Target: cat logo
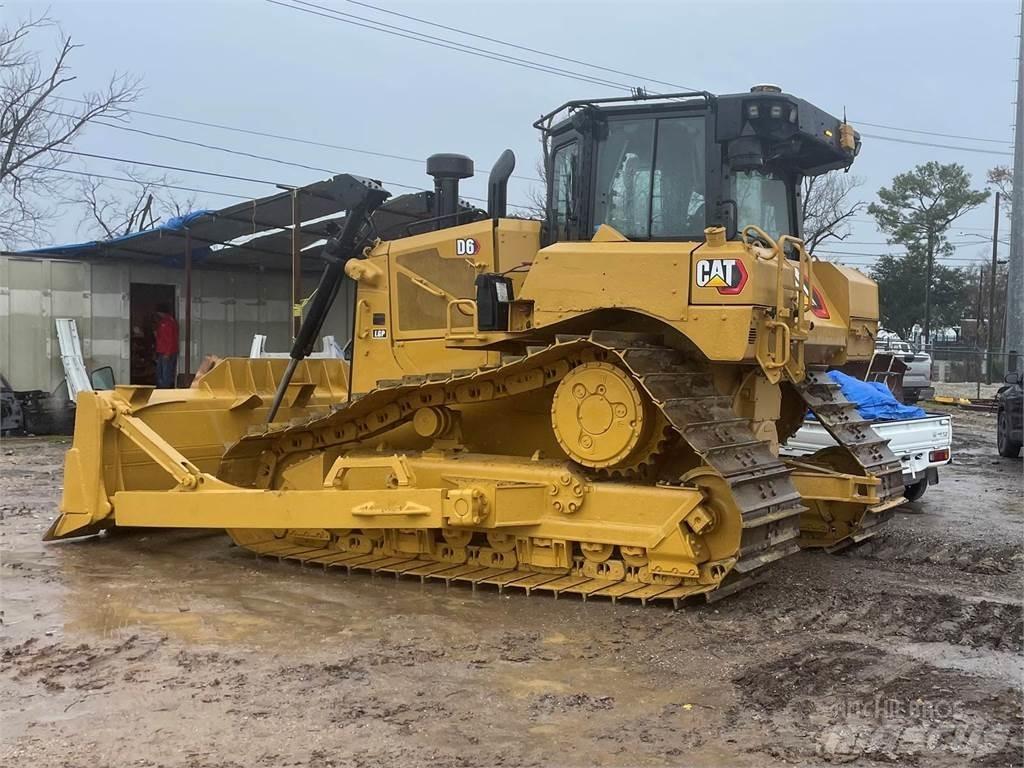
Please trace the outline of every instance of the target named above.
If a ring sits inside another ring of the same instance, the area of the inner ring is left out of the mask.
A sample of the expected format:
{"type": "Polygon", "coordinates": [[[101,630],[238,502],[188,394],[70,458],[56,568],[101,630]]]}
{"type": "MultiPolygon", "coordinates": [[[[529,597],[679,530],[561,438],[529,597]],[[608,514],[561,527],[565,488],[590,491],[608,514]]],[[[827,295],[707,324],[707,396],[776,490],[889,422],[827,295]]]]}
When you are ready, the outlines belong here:
{"type": "Polygon", "coordinates": [[[737,295],[743,290],[748,278],[748,274],[742,261],[738,259],[702,259],[697,261],[695,275],[697,287],[715,288],[721,295],[737,295]]]}

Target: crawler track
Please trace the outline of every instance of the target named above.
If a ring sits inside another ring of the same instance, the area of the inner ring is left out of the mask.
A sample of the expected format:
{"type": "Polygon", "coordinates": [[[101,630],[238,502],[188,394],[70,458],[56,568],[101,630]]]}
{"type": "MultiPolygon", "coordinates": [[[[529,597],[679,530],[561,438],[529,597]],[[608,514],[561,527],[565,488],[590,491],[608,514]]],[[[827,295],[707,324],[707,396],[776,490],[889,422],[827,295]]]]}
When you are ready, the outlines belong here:
{"type": "Polygon", "coordinates": [[[859,531],[851,537],[827,546],[831,550],[839,549],[874,535],[878,525],[889,519],[903,499],[902,467],[899,460],[888,447],[888,442],[876,433],[869,422],[861,417],[854,403],[848,400],[842,392],[841,387],[828,376],[825,368],[810,368],[804,381],[794,386],[816,417],[837,442],[846,460],[840,468],[842,471],[873,476],[879,479],[881,484],[878,490],[879,504],[867,509],[859,523],[859,531]]]}
{"type": "MultiPolygon", "coordinates": [[[[457,406],[510,397],[557,384],[572,368],[593,361],[609,362],[625,370],[648,397],[673,432],[724,482],[702,487],[716,508],[739,516],[742,529],[741,542],[728,576],[717,586],[652,578],[625,555],[617,578],[595,577],[575,542],[572,566],[564,569],[538,568],[520,560],[511,568],[492,568],[478,561],[479,537],[465,546],[465,557],[436,559],[426,552],[414,556],[391,550],[377,531],[370,551],[347,551],[345,542],[327,531],[311,537],[308,532],[232,531],[238,543],[262,555],[333,567],[480,585],[596,597],[673,601],[714,591],[715,598],[759,580],[766,566],[798,550],[800,514],[805,511],[788,466],[774,455],[768,442],[755,437],[748,420],[735,415],[731,396],[717,392],[709,369],[698,369],[677,350],[648,343],[630,334],[597,333],[585,338],[568,338],[496,367],[380,382],[378,388],[324,416],[289,425],[274,425],[241,439],[226,455],[220,476],[232,483],[272,488],[277,468],[292,455],[356,445],[408,422],[418,407],[457,406]]],[[[831,381],[816,372],[798,390],[865,471],[881,471],[887,490],[892,484],[889,466],[894,463],[898,484],[899,462],[865,424],[831,381]]]]}

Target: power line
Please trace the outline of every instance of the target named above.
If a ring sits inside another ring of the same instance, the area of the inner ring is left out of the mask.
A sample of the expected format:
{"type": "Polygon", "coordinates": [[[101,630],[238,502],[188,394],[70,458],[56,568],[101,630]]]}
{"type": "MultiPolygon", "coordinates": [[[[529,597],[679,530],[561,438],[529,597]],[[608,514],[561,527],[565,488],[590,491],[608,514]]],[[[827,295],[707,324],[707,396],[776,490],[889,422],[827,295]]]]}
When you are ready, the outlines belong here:
{"type": "Polygon", "coordinates": [[[959,151],[986,154],[1006,156],[1012,156],[1013,152],[974,148],[920,141],[883,136],[873,134],[861,133],[861,136],[878,140],[914,145],[955,150],[959,151]]]}
{"type": "MultiPolygon", "coordinates": [[[[345,0],[346,2],[433,27],[455,32],[470,37],[537,54],[551,58],[637,79],[671,87],[677,89],[696,91],[700,89],[694,87],[661,80],[647,76],[636,74],[573,58],[483,35],[459,28],[434,22],[357,0],[345,0]]],[[[305,0],[291,0],[302,5],[316,5],[305,0]]]]}
{"type": "MultiPolygon", "coordinates": [[[[478,55],[519,66],[538,69],[535,65],[526,61],[495,52],[476,48],[411,30],[339,11],[331,8],[302,0],[291,0],[296,3],[327,11],[327,14],[272,0],[265,0],[272,4],[350,24],[474,55],[478,55]],[[365,21],[374,26],[356,23],[340,17],[365,21]]],[[[290,141],[418,163],[423,162],[416,158],[306,140],[288,136],[139,110],[125,110],[133,113],[282,140],[290,141]]],[[[392,11],[355,0],[345,0],[351,3],[412,20],[417,22],[539,54],[629,76],[676,87],[687,88],[681,85],[629,73],[523,46],[392,11]]],[[[334,173],[327,169],[205,143],[116,124],[96,121],[103,126],[244,157],[327,173],[334,173]]],[[[563,69],[541,65],[539,69],[547,73],[568,76],[606,86],[632,90],[626,84],[600,79],[563,69]]],[[[1012,154],[1002,152],[865,134],[867,137],[903,143],[991,154],[1012,154]]],[[[165,168],[191,173],[200,173],[259,183],[273,183],[232,176],[139,161],[135,164],[165,168]]],[[[998,141],[977,139],[970,137],[885,126],[878,126],[905,131],[983,141],[998,141]]],[[[384,182],[393,186],[420,190],[424,188],[393,182],[384,182]]],[[[514,177],[535,182],[542,180],[530,177],[514,177]]],[[[482,201],[484,199],[464,196],[468,199],[482,201]]],[[[84,156],[103,157],[80,153],[84,156]]]]}
{"type": "MultiPolygon", "coordinates": [[[[136,114],[183,123],[269,138],[342,151],[350,152],[420,164],[425,161],[420,159],[392,153],[387,153],[328,143],[268,132],[171,115],[134,109],[125,109],[129,113],[136,114]]],[[[228,148],[168,135],[101,121],[96,122],[107,127],[176,142],[251,158],[319,172],[334,173],[333,171],[314,166],[282,160],[278,158],[228,148]]],[[[962,149],[966,151],[989,153],[989,150],[983,150],[924,142],[920,142],[890,137],[884,137],[864,134],[869,137],[898,142],[952,149],[962,149]]],[[[559,58],[566,58],[535,49],[480,35],[452,27],[450,29],[460,33],[493,41],[505,45],[559,58]]],[[[448,29],[445,25],[439,25],[426,20],[394,12],[354,0],[345,0],[354,3],[395,15],[409,18],[417,22],[448,29]]],[[[517,179],[542,184],[542,180],[535,177],[512,176],[517,179]]],[[[395,182],[387,182],[393,186],[420,190],[424,188],[411,185],[405,185],[395,182]]],[[[341,12],[301,0],[292,0],[340,14],[341,12]]],[[[644,77],[642,79],[677,87],[689,87],[644,77]]],[[[83,100],[57,96],[62,100],[79,103],[83,100]]],[[[293,6],[284,6],[303,12],[315,13],[316,12],[293,6]]],[[[587,66],[598,66],[590,63],[570,60],[587,66]]],[[[346,20],[330,16],[326,17],[342,22],[346,20]]],[[[481,201],[484,199],[464,196],[468,199],[481,201]]],[[[284,5],[274,0],[266,0],[275,4],[284,5]]],[[[622,84],[612,84],[618,87],[629,88],[622,84]]],[[[988,228],[973,228],[984,231],[988,228]]],[[[462,52],[472,52],[455,48],[462,52]]],[[[504,63],[517,63],[514,61],[507,61],[504,63]]],[[[622,73],[631,76],[636,76],[629,73],[622,73]]],[[[998,154],[1012,154],[1010,153],[994,153],[998,154]]],[[[325,15],[317,13],[315,15],[325,15]]]]}
{"type": "Polygon", "coordinates": [[[25,164],[24,167],[55,172],[64,175],[71,175],[103,179],[178,190],[227,197],[242,200],[252,200],[253,196],[248,196],[200,188],[189,187],[154,181],[133,179],[129,177],[112,176],[88,171],[78,171],[70,169],[49,169],[45,167],[32,164],[25,164]]]}
{"type": "MultiPolygon", "coordinates": [[[[322,173],[334,174],[338,171],[284,160],[278,158],[201,142],[116,124],[97,119],[92,122],[99,125],[124,131],[198,147],[211,150],[268,162],[272,162],[322,173]]],[[[41,110],[54,114],[67,117],[67,114],[50,110],[41,110]]]]}
{"type": "MultiPolygon", "coordinates": [[[[70,155],[156,168],[194,174],[242,181],[279,187],[281,183],[279,182],[197,169],[123,158],[56,147],[51,147],[46,150],[70,155]]],[[[431,191],[424,188],[385,180],[379,180],[381,184],[418,191],[431,191]]],[[[465,199],[486,203],[487,199],[465,195],[459,195],[465,199]]],[[[21,142],[15,142],[20,146],[35,149],[44,149],[39,146],[21,142]]],[[[513,207],[528,207],[512,203],[513,207]]]]}
{"type": "MultiPolygon", "coordinates": [[[[976,230],[986,232],[991,232],[991,225],[986,227],[956,225],[954,229],[961,230],[976,230]]],[[[855,217],[850,217],[849,221],[872,224],[877,227],[877,223],[874,219],[870,219],[855,217]]]]}
{"type": "Polygon", "coordinates": [[[532,63],[528,61],[496,52],[478,48],[399,27],[325,8],[329,13],[286,3],[279,0],[264,0],[268,3],[301,12],[419,42],[517,66],[605,87],[629,91],[633,88],[628,85],[551,66],[532,63]]]}
{"type": "MultiPolygon", "coordinates": [[[[416,162],[423,162],[416,158],[333,144],[234,126],[198,120],[179,116],[128,108],[120,108],[124,112],[204,127],[208,127],[266,138],[289,141],[323,148],[327,148],[393,159],[416,162]]],[[[84,100],[69,97],[55,96],[52,98],[78,103],[85,103],[84,100]]]]}
{"type": "MultiPolygon", "coordinates": [[[[278,140],[360,154],[415,163],[421,165],[425,163],[424,159],[328,143],[286,135],[266,132],[247,128],[192,119],[179,116],[134,109],[122,108],[124,112],[176,122],[205,127],[278,140]]],[[[154,133],[135,128],[99,121],[95,121],[99,124],[115,129],[145,134],[173,141],[208,146],[201,143],[177,137],[154,133]]],[[[539,183],[543,183],[541,179],[535,177],[512,175],[515,179],[539,183]]],[[[55,98],[76,103],[84,103],[83,100],[68,97],[54,96],[55,98]]],[[[274,162],[284,162],[277,159],[271,158],[274,162]]],[[[54,114],[65,115],[65,113],[54,112],[54,114]]],[[[257,154],[252,156],[262,160],[257,154]]]]}
{"type": "MultiPolygon", "coordinates": [[[[887,256],[899,258],[909,255],[905,253],[877,253],[845,251],[835,251],[827,249],[815,248],[814,254],[824,254],[835,257],[856,259],[860,258],[879,259],[887,256]]],[[[948,255],[950,256],[938,255],[934,257],[936,261],[970,263],[985,263],[987,256],[980,255],[976,258],[948,255]]]]}
{"type": "Polygon", "coordinates": [[[169,165],[145,161],[134,160],[106,155],[56,147],[44,147],[22,142],[15,142],[17,145],[32,149],[49,151],[76,156],[125,163],[132,165],[144,166],[195,174],[273,186],[278,186],[279,182],[216,172],[169,165]]]}
{"type": "MultiPolygon", "coordinates": [[[[359,0],[345,0],[345,2],[436,28],[442,29],[489,42],[567,62],[591,68],[683,90],[701,90],[692,86],[684,85],[624,71],[587,61],[564,56],[541,49],[537,49],[500,39],[472,32],[461,28],[438,23],[423,18],[402,13],[359,0]]],[[[872,127],[939,137],[1006,145],[1010,143],[1006,140],[998,140],[900,127],[863,121],[854,121],[860,124],[872,127]]],[[[303,0],[290,0],[299,5],[308,6],[337,13],[343,13],[332,8],[303,0]]]]}
{"type": "MultiPolygon", "coordinates": [[[[537,64],[493,51],[482,49],[360,16],[343,12],[333,8],[304,0],[291,0],[295,5],[289,5],[278,0],[265,0],[270,3],[295,10],[402,37],[416,34],[415,40],[474,55],[488,54],[484,58],[495,58],[506,63],[537,68],[537,64]],[[360,24],[349,19],[356,19],[369,24],[360,24]]],[[[344,0],[351,3],[427,25],[556,59],[568,61],[585,66],[674,87],[690,89],[685,86],[616,70],[584,61],[561,56],[557,54],[478,34],[387,9],[357,0],[344,0]]],[[[989,154],[1013,155],[1007,152],[933,143],[869,134],[861,134],[866,137],[880,140],[989,154]]],[[[876,124],[875,127],[884,127],[900,131],[952,138],[1006,144],[1002,141],[876,124]]],[[[595,83],[593,76],[545,65],[538,65],[551,73],[576,78],[585,78],[595,83]]],[[[602,80],[596,82],[610,87],[633,91],[632,86],[614,81],[602,80]]]]}
{"type": "Polygon", "coordinates": [[[905,128],[889,125],[873,123],[855,119],[852,121],[858,125],[910,133],[979,142],[1000,144],[1006,146],[1011,143],[1007,140],[999,140],[974,137],[956,134],[950,134],[924,130],[905,128]]]}
{"type": "MultiPolygon", "coordinates": [[[[857,241],[839,240],[833,244],[837,246],[856,245],[894,246],[905,247],[898,243],[892,243],[876,241],[857,241]]],[[[947,241],[947,244],[955,246],[963,246],[976,245],[983,246],[987,243],[981,240],[975,241],[947,241]]]]}

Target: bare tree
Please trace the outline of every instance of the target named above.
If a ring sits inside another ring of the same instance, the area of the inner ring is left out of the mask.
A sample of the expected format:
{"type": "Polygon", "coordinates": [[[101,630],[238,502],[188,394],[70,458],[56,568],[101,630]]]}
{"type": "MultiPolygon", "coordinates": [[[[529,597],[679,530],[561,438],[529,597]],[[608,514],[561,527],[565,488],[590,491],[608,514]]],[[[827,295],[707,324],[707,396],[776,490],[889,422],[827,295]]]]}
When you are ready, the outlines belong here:
{"type": "Polygon", "coordinates": [[[165,175],[155,176],[147,174],[129,166],[120,170],[132,183],[129,189],[112,185],[107,180],[91,176],[84,177],[78,184],[76,194],[69,196],[68,203],[80,205],[83,211],[78,227],[79,232],[105,238],[113,238],[150,228],[172,217],[182,215],[194,209],[195,197],[181,198],[169,193],[167,185],[174,181],[165,175]]]}
{"type": "Polygon", "coordinates": [[[75,94],[76,98],[65,98],[69,85],[77,79],[71,72],[69,60],[78,46],[48,15],[30,15],[21,21],[0,26],[0,242],[9,248],[22,241],[37,241],[46,235],[46,225],[56,212],[55,202],[66,183],[60,169],[69,162],[69,156],[59,150],[73,142],[89,124],[100,118],[122,121],[127,117],[126,107],[140,95],[139,79],[115,72],[102,89],[75,94]],[[48,58],[33,47],[34,40],[50,29],[56,30],[56,52],[48,58]]]}
{"type": "Polygon", "coordinates": [[[818,176],[805,177],[803,184],[801,217],[803,224],[804,241],[808,252],[813,253],[814,249],[825,240],[832,238],[842,241],[850,234],[850,219],[866,207],[866,202],[851,200],[855,190],[862,185],[863,180],[858,177],[835,171],[818,176]]]}
{"type": "Polygon", "coordinates": [[[525,206],[519,206],[520,213],[527,218],[544,220],[547,215],[547,174],[544,159],[538,159],[535,164],[535,170],[540,183],[530,185],[525,195],[527,203],[525,206]]]}

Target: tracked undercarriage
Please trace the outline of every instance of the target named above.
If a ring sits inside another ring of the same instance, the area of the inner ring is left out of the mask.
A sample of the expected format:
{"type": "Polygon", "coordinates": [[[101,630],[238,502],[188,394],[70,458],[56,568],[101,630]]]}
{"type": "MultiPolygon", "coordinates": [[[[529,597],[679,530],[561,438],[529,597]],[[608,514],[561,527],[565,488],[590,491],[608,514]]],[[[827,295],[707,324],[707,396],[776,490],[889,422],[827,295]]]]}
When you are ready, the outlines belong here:
{"type": "Polygon", "coordinates": [[[386,384],[331,415],[245,437],[226,456],[219,475],[229,482],[254,478],[262,488],[300,487],[328,469],[322,482],[342,489],[378,484],[380,488],[416,487],[425,481],[446,486],[468,505],[466,515],[449,515],[441,528],[283,529],[230,529],[233,540],[257,553],[319,565],[514,588],[601,597],[675,600],[719,589],[719,596],[758,579],[767,565],[797,551],[803,524],[805,545],[833,547],[853,540],[886,516],[901,492],[899,462],[862,422],[831,380],[813,378],[797,389],[848,448],[792,466],[779,459],[772,443],[755,435],[750,421],[734,412],[735,392],[721,392],[710,369],[669,348],[635,341],[627,335],[606,333],[561,342],[499,367],[452,375],[442,381],[418,376],[386,384]],[[475,453],[481,440],[463,425],[462,410],[497,400],[521,398],[541,392],[564,457],[523,456],[516,460],[475,453]],[[346,452],[347,447],[387,435],[409,423],[440,447],[413,454],[392,452],[395,446],[384,443],[376,453],[346,452]],[[523,520],[515,502],[503,498],[532,485],[543,487],[541,509],[523,520]],[[600,504],[600,515],[585,514],[600,504]]]}
{"type": "Polygon", "coordinates": [[[851,166],[860,142],[850,125],[768,85],[742,95],[694,93],[569,102],[537,122],[547,146],[548,209],[545,223],[506,216],[507,185],[516,161],[507,150],[491,170],[486,212],[459,200],[458,182],[474,173],[472,161],[462,155],[434,155],[426,163],[436,189],[391,199],[378,182],[343,174],[331,180],[343,220],[323,246],[324,272],[307,305],[287,362],[224,360],[183,392],[137,386],[81,395],[61,512],[47,538],[88,535],[115,525],[222,528],[255,553],[334,567],[525,590],[644,601],[723,595],[759,580],[772,564],[804,547],[832,550],[869,537],[902,498],[900,464],[826,372],[870,359],[878,326],[877,287],[857,271],[815,260],[800,241],[796,191],[802,178],[851,166]],[[308,359],[343,281],[354,281],[349,362],[308,359]],[[777,447],[802,421],[809,407],[840,445],[797,462],[779,460],[777,447]]]}

